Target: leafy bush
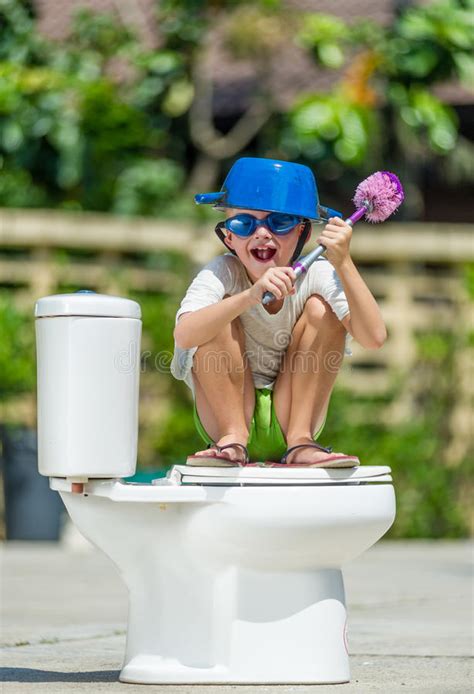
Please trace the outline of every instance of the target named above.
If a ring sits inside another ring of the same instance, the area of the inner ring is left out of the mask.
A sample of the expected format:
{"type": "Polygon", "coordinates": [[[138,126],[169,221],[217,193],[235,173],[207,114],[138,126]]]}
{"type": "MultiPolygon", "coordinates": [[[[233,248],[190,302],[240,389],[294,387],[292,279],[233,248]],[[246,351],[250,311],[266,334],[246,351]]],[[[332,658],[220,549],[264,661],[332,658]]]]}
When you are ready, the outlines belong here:
{"type": "Polygon", "coordinates": [[[459,0],[440,0],[424,6],[408,7],[402,11],[392,26],[383,29],[370,20],[360,19],[350,27],[340,19],[320,13],[307,14],[296,39],[311,52],[316,62],[326,69],[344,69],[343,77],[331,92],[302,95],[295,103],[289,114],[289,130],[283,130],[282,148],[296,149],[297,155],[313,162],[329,162],[329,178],[343,175],[344,168],[351,167],[363,171],[373,163],[378,167],[382,161],[386,165],[394,157],[393,144],[395,140],[398,155],[409,160],[419,155],[423,160],[454,152],[458,145],[458,122],[454,110],[439,100],[430,90],[431,85],[448,80],[458,80],[469,85],[474,65],[473,57],[472,3],[459,0]],[[381,138],[380,133],[385,132],[389,123],[390,138],[381,138]]]}
{"type": "Polygon", "coordinates": [[[113,211],[129,214],[158,214],[176,195],[183,183],[184,169],[179,160],[180,139],[169,138],[170,119],[176,117],[182,97],[183,62],[178,52],[166,50],[147,53],[113,17],[83,11],[78,15],[74,30],[66,44],[48,42],[39,36],[34,23],[18,0],[4,0],[0,6],[0,23],[3,32],[0,50],[0,166],[3,181],[0,185],[0,206],[44,206],[113,211]],[[121,76],[116,80],[114,69],[121,76]]]}
{"type": "Polygon", "coordinates": [[[2,292],[0,296],[0,324],[1,328],[0,349],[0,396],[2,400],[17,394],[34,390],[36,379],[35,366],[34,333],[32,329],[32,317],[15,308],[8,293],[2,292]]]}
{"type": "MultiPolygon", "coordinates": [[[[336,390],[331,401],[327,424],[321,438],[342,450],[358,454],[365,465],[389,465],[392,469],[397,498],[397,519],[389,535],[393,537],[459,537],[468,534],[467,518],[459,500],[461,490],[467,476],[467,461],[455,468],[447,466],[444,459],[444,449],[446,442],[443,435],[443,420],[446,416],[446,410],[437,408],[437,402],[432,402],[431,412],[421,410],[413,420],[393,425],[383,423],[380,418],[381,402],[376,398],[356,398],[347,392],[336,390]],[[363,406],[366,419],[361,421],[360,410],[363,406]]],[[[387,412],[391,401],[381,405],[387,412]]],[[[401,386],[406,387],[407,376],[401,386]]]]}
{"type": "MultiPolygon", "coordinates": [[[[256,155],[297,158],[319,168],[321,178],[332,181],[339,177],[352,193],[354,176],[365,175],[370,170],[426,161],[436,163],[441,156],[450,158],[451,180],[467,180],[471,174],[467,155],[468,141],[459,137],[456,114],[432,94],[431,85],[448,80],[468,82],[472,69],[471,1],[445,0],[403,9],[392,26],[382,27],[367,19],[350,24],[327,14],[302,12],[274,0],[236,0],[231,6],[183,0],[164,0],[157,5],[157,25],[161,40],[159,49],[148,50],[112,15],[80,11],[67,42],[61,44],[43,39],[21,0],[2,0],[0,7],[0,181],[0,206],[42,206],[112,211],[127,214],[165,214],[193,216],[201,213],[182,202],[183,183],[195,181],[206,157],[214,162],[207,175],[220,177],[220,167],[239,152],[211,120],[197,131],[216,131],[212,147],[194,134],[189,114],[194,98],[203,99],[196,76],[201,47],[218,24],[234,58],[252,61],[258,67],[259,87],[269,112],[255,139],[255,132],[240,142],[240,149],[256,155]],[[321,70],[340,70],[340,80],[329,92],[300,94],[285,112],[280,112],[263,77],[279,45],[296,41],[321,70]]],[[[242,136],[243,124],[229,122],[228,127],[242,136]]]]}
{"type": "Polygon", "coordinates": [[[175,162],[165,159],[154,162],[145,159],[141,161],[136,161],[122,171],[117,180],[115,194],[114,211],[120,214],[137,215],[141,214],[150,215],[156,215],[163,211],[169,201],[176,198],[184,182],[184,172],[182,167],[175,162]]]}

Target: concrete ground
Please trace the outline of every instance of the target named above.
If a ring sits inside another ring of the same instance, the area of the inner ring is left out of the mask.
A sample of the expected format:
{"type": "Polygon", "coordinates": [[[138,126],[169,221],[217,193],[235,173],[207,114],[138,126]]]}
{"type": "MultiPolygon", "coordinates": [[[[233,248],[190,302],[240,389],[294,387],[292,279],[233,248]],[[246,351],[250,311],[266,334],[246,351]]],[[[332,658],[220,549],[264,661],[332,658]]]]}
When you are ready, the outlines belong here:
{"type": "Polygon", "coordinates": [[[2,552],[2,693],[13,694],[35,691],[51,693],[121,691],[126,693],[206,694],[291,693],[383,692],[389,694],[412,691],[433,694],[474,692],[472,676],[472,545],[466,542],[381,542],[344,570],[349,613],[349,646],[351,654],[352,682],[345,685],[192,685],[130,685],[117,682],[124,650],[128,596],[111,562],[81,539],[74,538],[65,544],[31,543],[6,543],[2,552]]]}

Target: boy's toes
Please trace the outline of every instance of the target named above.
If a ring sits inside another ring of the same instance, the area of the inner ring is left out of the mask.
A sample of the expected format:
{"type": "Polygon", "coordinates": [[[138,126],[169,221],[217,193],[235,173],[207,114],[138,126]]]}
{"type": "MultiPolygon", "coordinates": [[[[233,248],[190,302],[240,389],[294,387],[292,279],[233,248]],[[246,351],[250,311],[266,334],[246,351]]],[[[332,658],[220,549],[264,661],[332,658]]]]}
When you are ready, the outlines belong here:
{"type": "Polygon", "coordinates": [[[204,450],[198,451],[194,454],[194,456],[199,457],[216,457],[217,453],[217,451],[214,446],[210,448],[204,450]]]}
{"type": "Polygon", "coordinates": [[[244,444],[236,443],[222,443],[220,442],[203,451],[199,451],[187,458],[186,463],[190,465],[202,465],[219,466],[219,465],[232,467],[233,466],[247,464],[249,461],[247,448],[244,444]],[[202,460],[202,463],[196,462],[202,460]]]}

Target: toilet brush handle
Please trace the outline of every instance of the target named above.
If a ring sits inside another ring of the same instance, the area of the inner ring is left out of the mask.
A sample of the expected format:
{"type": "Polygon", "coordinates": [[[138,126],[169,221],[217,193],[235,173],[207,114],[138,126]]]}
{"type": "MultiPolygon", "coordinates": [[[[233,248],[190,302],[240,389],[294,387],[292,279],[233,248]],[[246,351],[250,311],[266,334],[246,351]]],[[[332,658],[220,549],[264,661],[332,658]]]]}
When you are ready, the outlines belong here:
{"type": "MultiPolygon", "coordinates": [[[[375,223],[385,221],[390,215],[396,211],[404,199],[404,192],[401,182],[395,174],[387,171],[379,171],[369,176],[358,185],[353,200],[357,210],[344,222],[351,226],[365,216],[368,221],[375,223]]],[[[295,264],[293,268],[297,276],[307,271],[311,264],[327,249],[320,244],[316,249],[295,264]]],[[[267,291],[262,298],[262,302],[265,306],[276,298],[272,293],[267,291]]],[[[335,216],[334,211],[324,208],[327,215],[335,216]]]]}
{"type": "MultiPolygon", "coordinates": [[[[320,243],[316,248],[303,258],[295,263],[293,266],[297,279],[304,273],[306,273],[310,266],[326,251],[326,247],[320,243]]],[[[352,216],[345,220],[345,223],[352,226],[354,222],[361,218],[365,212],[365,207],[361,210],[357,210],[352,216]]],[[[277,298],[275,296],[272,292],[268,291],[263,294],[262,303],[263,305],[267,305],[277,298]]]]}
{"type": "MultiPolygon", "coordinates": [[[[293,265],[293,269],[296,275],[296,279],[306,272],[309,266],[319,257],[326,251],[326,246],[320,245],[301,260],[298,261],[293,265]]],[[[275,296],[271,291],[267,291],[263,294],[262,303],[263,305],[267,305],[277,298],[275,296]]]]}

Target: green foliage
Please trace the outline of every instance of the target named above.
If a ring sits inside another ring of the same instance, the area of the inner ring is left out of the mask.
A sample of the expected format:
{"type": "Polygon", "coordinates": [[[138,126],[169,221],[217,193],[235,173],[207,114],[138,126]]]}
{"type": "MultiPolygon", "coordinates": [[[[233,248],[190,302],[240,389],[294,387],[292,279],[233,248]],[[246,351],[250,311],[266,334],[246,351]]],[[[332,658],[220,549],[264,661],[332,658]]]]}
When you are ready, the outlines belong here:
{"type": "Polygon", "coordinates": [[[151,50],[141,45],[131,31],[111,14],[97,14],[84,10],[78,12],[68,41],[62,44],[44,40],[37,31],[34,20],[20,0],[0,0],[0,206],[42,206],[113,211],[117,213],[196,217],[203,213],[182,201],[187,177],[197,153],[191,139],[188,112],[195,96],[194,71],[197,57],[216,25],[224,32],[226,45],[235,57],[256,63],[262,77],[282,44],[298,43],[323,70],[340,69],[342,77],[331,93],[300,94],[287,112],[281,115],[267,98],[274,115],[267,121],[255,145],[258,154],[300,159],[318,168],[321,177],[333,180],[348,172],[347,180],[376,168],[394,166],[394,139],[399,156],[424,161],[446,158],[458,173],[450,178],[457,181],[472,174],[463,142],[458,141],[458,123],[453,110],[440,102],[429,89],[438,82],[458,79],[467,83],[473,71],[472,4],[461,0],[442,0],[403,9],[392,26],[382,27],[365,18],[350,24],[334,16],[291,9],[277,0],[237,1],[163,0],[155,8],[161,47],[151,50]],[[391,137],[382,137],[389,127],[391,137]]]}
{"type": "MultiPolygon", "coordinates": [[[[132,298],[140,302],[142,308],[143,322],[143,327],[145,346],[151,351],[154,360],[157,355],[164,354],[168,356],[172,354],[174,344],[173,339],[174,322],[176,309],[173,303],[167,295],[163,294],[152,294],[139,296],[135,293],[132,298]]],[[[148,368],[153,368],[153,364],[148,363],[148,368]]]]}
{"type": "Polygon", "coordinates": [[[180,388],[175,390],[177,397],[170,414],[155,441],[155,445],[160,457],[163,466],[170,467],[175,464],[183,464],[187,456],[193,452],[206,447],[195,429],[193,415],[193,405],[188,396],[184,391],[188,387],[181,384],[180,388]]]}
{"type": "Polygon", "coordinates": [[[176,50],[185,55],[189,61],[192,57],[194,49],[198,47],[207,30],[209,19],[207,15],[208,3],[204,0],[164,0],[159,3],[157,19],[160,27],[160,32],[165,39],[167,45],[171,50],[176,50]]]}
{"type": "Polygon", "coordinates": [[[347,166],[361,166],[367,156],[369,147],[372,146],[377,137],[377,129],[380,125],[371,110],[366,107],[348,103],[340,93],[332,95],[317,95],[306,97],[298,102],[290,115],[290,121],[294,134],[294,138],[300,149],[301,155],[322,161],[335,159],[347,166]]]}
{"type": "Polygon", "coordinates": [[[0,296],[0,396],[3,399],[9,396],[33,390],[35,386],[35,366],[34,335],[31,317],[15,308],[8,293],[2,292],[0,296]]]}
{"type": "Polygon", "coordinates": [[[467,83],[472,81],[474,62],[473,56],[474,18],[472,3],[461,0],[439,0],[423,6],[410,7],[400,16],[393,29],[393,38],[388,47],[387,56],[391,72],[408,81],[421,80],[426,84],[448,79],[455,75],[467,83]]]}
{"type": "Polygon", "coordinates": [[[82,54],[89,51],[94,59],[98,59],[102,62],[117,56],[117,53],[123,52],[129,46],[133,46],[133,37],[130,31],[123,25],[117,23],[115,16],[111,13],[105,13],[97,14],[85,9],[79,9],[75,14],[75,18],[72,36],[75,49],[82,54]]]}
{"type": "Polygon", "coordinates": [[[344,21],[331,15],[316,13],[305,15],[302,20],[302,28],[297,37],[298,42],[303,46],[311,50],[316,60],[321,63],[324,67],[336,69],[342,67],[345,61],[344,49],[348,45],[350,34],[344,21]]]}
{"type": "MultiPolygon", "coordinates": [[[[175,316],[184,288],[177,283],[175,294],[133,294],[132,298],[140,302],[143,316],[142,370],[163,382],[169,407],[169,414],[158,430],[151,431],[145,448],[152,451],[152,463],[155,468],[157,457],[162,467],[170,467],[178,461],[182,462],[191,450],[197,450],[200,445],[199,437],[194,427],[193,418],[192,401],[189,395],[187,386],[173,378],[170,373],[170,366],[174,348],[173,332],[175,323],[175,316]]],[[[191,273],[190,261],[183,255],[168,253],[150,259],[151,265],[157,269],[174,272],[179,277],[189,277],[191,273]]],[[[142,397],[146,398],[142,384],[142,397]]]]}
{"type": "Polygon", "coordinates": [[[176,158],[179,148],[168,134],[170,120],[180,115],[189,107],[190,99],[183,76],[183,60],[178,53],[166,49],[149,53],[140,49],[128,30],[117,24],[112,17],[82,12],[78,15],[76,26],[67,44],[47,44],[38,37],[34,25],[17,0],[5,0],[0,6],[0,21],[4,26],[6,39],[1,41],[0,84],[0,162],[6,181],[0,188],[0,204],[7,206],[40,204],[141,214],[157,214],[182,185],[185,170],[176,158]],[[113,79],[113,69],[123,69],[126,61],[132,79],[119,82],[113,79]],[[15,182],[21,182],[24,193],[11,194],[15,182]],[[163,153],[168,150],[172,154],[171,161],[163,153]]]}
{"type": "Polygon", "coordinates": [[[434,153],[445,154],[454,149],[457,141],[458,120],[453,110],[444,105],[426,89],[414,85],[407,89],[400,83],[393,83],[390,88],[389,94],[402,122],[403,132],[407,142],[412,142],[417,150],[421,150],[420,141],[416,145],[415,141],[420,135],[423,139],[425,145],[422,149],[426,150],[426,144],[434,153]]]}
{"type": "Polygon", "coordinates": [[[397,519],[390,533],[391,537],[463,537],[468,530],[458,498],[465,476],[465,466],[454,469],[446,467],[443,456],[444,440],[442,418],[446,416],[446,408],[439,409],[434,402],[429,412],[421,412],[411,421],[397,425],[385,424],[380,421],[381,402],[376,398],[357,398],[346,392],[337,389],[332,398],[327,422],[321,441],[337,445],[337,449],[356,453],[366,465],[390,465],[396,482],[397,502],[397,519]],[[361,417],[360,408],[364,409],[364,418],[361,417]]]}
{"type": "Polygon", "coordinates": [[[7,168],[4,164],[3,158],[0,157],[0,205],[16,208],[42,207],[46,205],[47,200],[47,196],[44,190],[34,185],[31,175],[27,170],[23,169],[7,168]]]}
{"type": "Polygon", "coordinates": [[[307,95],[297,100],[290,114],[290,134],[284,133],[281,143],[284,152],[288,149],[286,143],[294,136],[299,156],[305,156],[312,162],[329,163],[330,178],[343,171],[333,163],[362,170],[371,158],[375,166],[386,166],[392,155],[390,139],[379,137],[389,123],[393,123],[393,134],[396,138],[398,150],[408,158],[419,157],[421,161],[441,155],[450,155],[462,146],[458,140],[458,123],[454,110],[441,102],[429,89],[434,83],[457,79],[470,84],[474,70],[474,40],[472,7],[461,0],[439,0],[430,4],[406,8],[391,27],[381,27],[368,20],[357,21],[351,27],[340,19],[314,12],[303,17],[296,40],[311,51],[315,61],[325,68],[344,68],[343,78],[331,93],[307,95]],[[341,125],[349,121],[346,133],[341,125]]]}
{"type": "Polygon", "coordinates": [[[424,333],[418,336],[417,342],[419,355],[422,361],[427,363],[434,364],[441,366],[448,359],[450,351],[453,349],[453,341],[448,333],[431,332],[433,333],[424,333]]]}
{"type": "Polygon", "coordinates": [[[122,171],[117,180],[114,209],[117,213],[133,215],[139,214],[158,215],[170,200],[175,199],[179,192],[184,181],[184,173],[182,168],[173,161],[164,159],[155,162],[145,159],[137,161],[122,171]]]}
{"type": "Polygon", "coordinates": [[[474,263],[467,263],[464,267],[464,284],[470,299],[474,300],[474,263]]]}
{"type": "Polygon", "coordinates": [[[0,0],[0,30],[1,34],[0,49],[0,61],[7,60],[17,64],[22,64],[39,59],[44,49],[44,43],[34,30],[34,21],[27,10],[23,3],[16,0],[0,0]]]}
{"type": "Polygon", "coordinates": [[[292,24],[293,13],[289,10],[282,14],[278,5],[274,6],[259,2],[254,3],[242,2],[230,14],[230,20],[227,24],[225,32],[225,44],[235,59],[254,60],[258,65],[262,60],[265,64],[279,48],[280,44],[286,38],[288,29],[292,24]]]}

